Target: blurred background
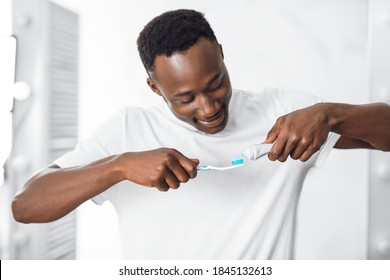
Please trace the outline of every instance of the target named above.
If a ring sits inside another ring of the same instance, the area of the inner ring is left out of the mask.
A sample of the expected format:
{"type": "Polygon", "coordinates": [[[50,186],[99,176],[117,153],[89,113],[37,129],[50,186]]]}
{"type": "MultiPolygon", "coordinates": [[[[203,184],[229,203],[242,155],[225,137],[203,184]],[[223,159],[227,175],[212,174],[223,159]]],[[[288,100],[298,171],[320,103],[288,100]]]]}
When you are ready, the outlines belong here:
{"type": "MultiPolygon", "coordinates": [[[[10,208],[12,199],[31,175],[74,147],[77,141],[87,136],[102,120],[125,105],[152,106],[158,97],[149,90],[146,83],[146,74],[138,56],[135,42],[140,31],[149,20],[164,11],[181,8],[190,8],[204,12],[224,49],[225,59],[234,88],[256,91],[265,86],[280,87],[312,93],[327,101],[360,104],[372,102],[390,102],[390,1],[386,0],[194,0],[136,1],[114,0],[1,0],[0,5],[0,132],[0,259],[117,259],[121,257],[115,212],[108,202],[99,207],[88,201],[72,213],[54,223],[23,225],[13,220],[10,208]]],[[[362,150],[333,150],[324,167],[310,172],[304,186],[299,206],[295,254],[295,259],[390,259],[390,153],[362,150]]]]}

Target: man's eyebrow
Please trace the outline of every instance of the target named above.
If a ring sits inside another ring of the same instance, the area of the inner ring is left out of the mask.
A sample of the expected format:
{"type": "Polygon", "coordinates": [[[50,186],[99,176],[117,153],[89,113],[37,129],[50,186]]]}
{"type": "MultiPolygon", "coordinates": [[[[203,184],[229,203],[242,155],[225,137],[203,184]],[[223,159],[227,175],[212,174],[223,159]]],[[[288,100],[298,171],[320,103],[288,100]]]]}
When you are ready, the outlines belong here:
{"type": "Polygon", "coordinates": [[[175,98],[179,98],[184,96],[188,96],[188,95],[192,94],[192,91],[186,91],[184,92],[180,92],[175,94],[174,97],[175,98]]]}

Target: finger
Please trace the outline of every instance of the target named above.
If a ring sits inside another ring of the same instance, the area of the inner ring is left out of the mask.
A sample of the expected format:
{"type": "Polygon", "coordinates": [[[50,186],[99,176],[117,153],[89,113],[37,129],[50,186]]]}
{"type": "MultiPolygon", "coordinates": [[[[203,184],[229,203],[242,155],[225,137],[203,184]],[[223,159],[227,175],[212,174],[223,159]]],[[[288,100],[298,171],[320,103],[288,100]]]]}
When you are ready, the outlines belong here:
{"type": "Polygon", "coordinates": [[[155,183],[153,186],[154,187],[158,189],[159,191],[163,192],[167,192],[169,190],[169,186],[168,185],[164,179],[159,180],[161,181],[155,183]]]}
{"type": "Polygon", "coordinates": [[[178,168],[174,170],[172,170],[178,179],[182,182],[187,182],[190,178],[192,179],[196,177],[197,173],[197,167],[199,164],[199,160],[197,159],[190,159],[188,158],[179,152],[177,151],[177,159],[179,163],[179,165],[183,168],[178,168]],[[182,172],[183,169],[185,173],[182,172]]]}
{"type": "Polygon", "coordinates": [[[319,150],[319,147],[318,147],[314,145],[310,145],[303,153],[299,159],[304,162],[308,160],[311,156],[319,150]]]}
{"type": "MultiPolygon", "coordinates": [[[[190,179],[190,176],[180,163],[179,161],[175,161],[177,162],[173,164],[169,164],[168,168],[169,168],[171,176],[173,176],[180,184],[180,182],[184,183],[189,181],[188,180],[190,179]]],[[[170,179],[170,183],[171,181],[174,185],[174,179],[170,179]]]]}
{"type": "Polygon", "coordinates": [[[280,129],[276,128],[276,124],[275,124],[268,133],[267,137],[263,143],[267,144],[271,144],[271,143],[275,142],[276,138],[277,140],[278,134],[278,130],[280,129]]]}
{"type": "Polygon", "coordinates": [[[167,170],[167,172],[165,174],[165,181],[169,188],[174,189],[175,189],[179,188],[180,184],[180,182],[177,177],[173,174],[171,170],[167,170]]]}
{"type": "Polygon", "coordinates": [[[279,140],[275,141],[268,155],[268,158],[273,161],[277,160],[281,155],[284,150],[285,142],[280,139],[281,140],[277,139],[279,140]]]}
{"type": "Polygon", "coordinates": [[[287,159],[289,155],[292,159],[299,159],[300,157],[307,148],[310,142],[306,140],[306,138],[302,139],[299,135],[292,133],[290,133],[289,136],[288,141],[286,145],[282,155],[278,160],[285,162],[287,159]]]}
{"type": "Polygon", "coordinates": [[[282,153],[279,157],[278,160],[282,162],[285,162],[290,154],[293,152],[296,146],[296,141],[293,137],[293,139],[289,139],[286,144],[282,153]]]}
{"type": "Polygon", "coordinates": [[[178,156],[178,154],[174,153],[174,154],[169,157],[169,158],[165,160],[164,165],[165,170],[164,171],[163,176],[166,178],[168,185],[174,187],[172,188],[177,188],[181,181],[182,182],[187,182],[190,178],[190,176],[184,168],[179,161],[178,156]]]}
{"type": "Polygon", "coordinates": [[[282,156],[285,149],[286,144],[287,146],[287,142],[288,138],[287,135],[279,135],[277,139],[275,141],[271,149],[269,155],[268,153],[268,158],[273,161],[278,160],[282,156]]]}
{"type": "Polygon", "coordinates": [[[297,144],[299,145],[296,145],[291,154],[291,159],[292,157],[295,161],[296,160],[300,159],[303,155],[304,153],[307,149],[309,145],[309,142],[307,141],[302,141],[302,140],[297,144]]]}
{"type": "MultiPolygon", "coordinates": [[[[189,159],[183,156],[181,153],[174,149],[167,149],[167,151],[164,157],[162,164],[163,164],[160,171],[163,175],[164,177],[166,176],[166,172],[168,171],[175,176],[178,181],[181,182],[187,182],[190,178],[190,176],[180,162],[180,160],[183,162],[189,162],[193,165],[195,165],[195,163],[189,159]]],[[[174,184],[174,180],[173,179],[169,180],[174,184]]]]}
{"type": "Polygon", "coordinates": [[[193,159],[189,159],[192,161],[197,165],[195,166],[199,165],[200,162],[199,159],[191,158],[193,159]]]}
{"type": "Polygon", "coordinates": [[[199,159],[191,159],[195,164],[195,165],[194,169],[189,173],[191,174],[189,174],[191,179],[195,178],[197,175],[197,166],[199,165],[200,161],[199,159]]]}
{"type": "Polygon", "coordinates": [[[275,123],[271,129],[268,133],[266,140],[262,143],[266,143],[269,144],[275,142],[279,135],[282,126],[285,121],[285,116],[282,116],[277,119],[275,123]]]}

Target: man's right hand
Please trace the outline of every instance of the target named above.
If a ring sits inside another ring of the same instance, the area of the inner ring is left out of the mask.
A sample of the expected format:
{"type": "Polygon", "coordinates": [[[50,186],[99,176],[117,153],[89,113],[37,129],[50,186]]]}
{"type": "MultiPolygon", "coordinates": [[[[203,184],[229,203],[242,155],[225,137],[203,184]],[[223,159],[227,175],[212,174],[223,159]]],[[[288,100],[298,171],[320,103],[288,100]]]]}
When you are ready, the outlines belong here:
{"type": "Polygon", "coordinates": [[[160,148],[154,150],[138,152],[130,152],[119,155],[118,160],[121,169],[125,179],[144,186],[150,187],[154,187],[161,191],[167,191],[170,189],[177,189],[181,183],[189,182],[187,181],[196,177],[197,173],[197,166],[199,163],[199,159],[189,159],[175,149],[167,148],[160,148]]]}
{"type": "Polygon", "coordinates": [[[155,187],[161,191],[178,188],[180,184],[196,177],[196,168],[199,163],[198,159],[189,159],[174,149],[163,148],[154,150],[141,152],[129,152],[100,159],[87,165],[67,168],[60,168],[54,165],[38,173],[29,179],[22,190],[16,196],[12,203],[12,209],[15,220],[24,223],[33,223],[50,222],[60,218],[72,211],[85,201],[105,191],[117,183],[126,179],[138,184],[150,187],[155,187]]]}

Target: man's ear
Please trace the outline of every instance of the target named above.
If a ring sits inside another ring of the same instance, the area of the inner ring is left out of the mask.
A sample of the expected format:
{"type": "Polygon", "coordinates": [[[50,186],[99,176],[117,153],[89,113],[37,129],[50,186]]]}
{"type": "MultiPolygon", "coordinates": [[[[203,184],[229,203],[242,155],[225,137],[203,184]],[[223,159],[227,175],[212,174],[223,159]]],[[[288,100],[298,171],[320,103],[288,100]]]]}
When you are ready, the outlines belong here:
{"type": "Polygon", "coordinates": [[[224,56],[222,44],[219,44],[220,51],[223,59],[224,59],[224,56]]]}
{"type": "Polygon", "coordinates": [[[152,91],[161,96],[161,93],[158,87],[157,86],[149,76],[147,79],[147,83],[149,87],[150,87],[152,91]]]}

